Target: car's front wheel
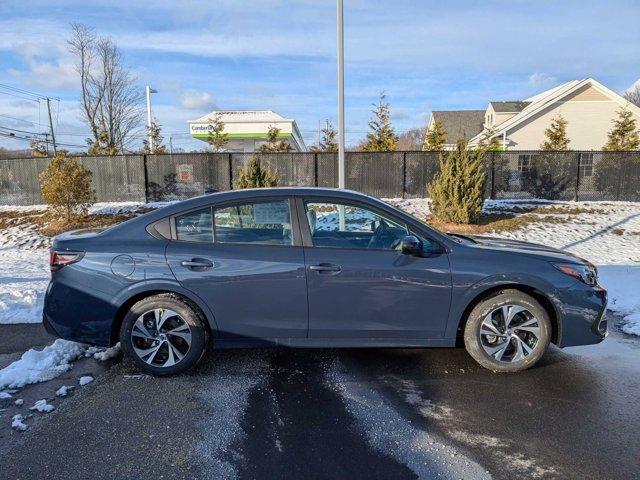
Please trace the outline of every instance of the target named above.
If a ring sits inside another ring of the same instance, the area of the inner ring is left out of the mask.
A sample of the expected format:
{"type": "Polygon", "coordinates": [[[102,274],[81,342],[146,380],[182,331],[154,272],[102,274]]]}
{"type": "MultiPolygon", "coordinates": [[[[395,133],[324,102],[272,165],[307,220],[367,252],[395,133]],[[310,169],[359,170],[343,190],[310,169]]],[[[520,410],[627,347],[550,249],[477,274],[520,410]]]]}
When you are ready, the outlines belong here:
{"type": "Polygon", "coordinates": [[[123,320],[120,331],[120,340],[123,349],[141,371],[154,375],[161,376],[181,373],[193,367],[201,358],[205,350],[207,342],[207,332],[204,319],[196,307],[182,297],[172,294],[160,294],[145,298],[135,303],[130,309],[123,320]]]}
{"type": "Polygon", "coordinates": [[[542,356],[548,347],[551,336],[551,322],[546,309],[534,298],[518,290],[509,289],[500,292],[478,303],[470,313],[465,326],[464,335],[465,346],[469,354],[481,365],[496,372],[518,372],[533,366],[542,356]]]}

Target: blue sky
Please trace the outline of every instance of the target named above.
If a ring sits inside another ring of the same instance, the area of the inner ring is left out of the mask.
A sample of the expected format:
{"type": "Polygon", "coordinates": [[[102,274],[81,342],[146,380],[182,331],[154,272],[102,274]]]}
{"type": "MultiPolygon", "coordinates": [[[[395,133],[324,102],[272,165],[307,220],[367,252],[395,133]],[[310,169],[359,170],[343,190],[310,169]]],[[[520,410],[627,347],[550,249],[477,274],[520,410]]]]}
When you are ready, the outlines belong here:
{"type": "MultiPolygon", "coordinates": [[[[0,82],[61,99],[52,104],[60,141],[81,145],[86,132],[78,115],[78,79],[65,44],[71,22],[81,22],[95,28],[98,34],[112,37],[121,48],[127,64],[136,72],[140,85],[151,84],[160,92],[154,96],[154,115],[176,147],[202,147],[203,143],[189,139],[185,122],[216,109],[269,109],[296,119],[308,145],[316,141],[317,120],[336,118],[335,0],[261,1],[196,1],[138,0],[125,2],[109,1],[3,1],[0,5],[0,82]]],[[[425,125],[431,110],[485,108],[489,100],[522,99],[568,80],[591,76],[617,91],[624,91],[640,79],[640,1],[404,1],[345,0],[346,102],[347,144],[353,144],[365,134],[372,104],[384,89],[392,106],[393,123],[398,132],[425,125]]],[[[45,120],[43,108],[36,103],[0,93],[0,126],[40,132],[45,120]]],[[[26,144],[0,137],[0,146],[19,147],[26,144]]]]}

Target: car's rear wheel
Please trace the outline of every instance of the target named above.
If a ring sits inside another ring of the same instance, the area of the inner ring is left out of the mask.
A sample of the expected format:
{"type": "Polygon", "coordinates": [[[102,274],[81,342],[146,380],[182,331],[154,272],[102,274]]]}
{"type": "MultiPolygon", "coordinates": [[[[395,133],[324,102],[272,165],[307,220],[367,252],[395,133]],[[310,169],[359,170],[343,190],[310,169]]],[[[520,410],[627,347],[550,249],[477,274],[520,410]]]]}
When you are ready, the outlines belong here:
{"type": "Polygon", "coordinates": [[[196,307],[182,297],[172,294],[161,294],[145,298],[134,304],[124,318],[120,331],[120,341],[125,352],[141,371],[159,376],[181,373],[193,367],[201,358],[205,350],[207,342],[207,331],[202,316],[196,307]]]}
{"type": "Polygon", "coordinates": [[[551,324],[548,312],[536,299],[518,290],[504,290],[478,303],[470,313],[465,326],[464,335],[465,346],[469,354],[481,365],[496,372],[518,372],[531,367],[540,359],[548,347],[551,336],[551,324]]]}

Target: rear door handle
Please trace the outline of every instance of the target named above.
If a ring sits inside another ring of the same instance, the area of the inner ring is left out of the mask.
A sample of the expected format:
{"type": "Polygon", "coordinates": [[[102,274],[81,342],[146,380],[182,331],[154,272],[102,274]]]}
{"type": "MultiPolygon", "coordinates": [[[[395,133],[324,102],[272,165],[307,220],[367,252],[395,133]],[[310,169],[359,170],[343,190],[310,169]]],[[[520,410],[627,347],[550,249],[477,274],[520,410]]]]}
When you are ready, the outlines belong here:
{"type": "Polygon", "coordinates": [[[191,269],[203,269],[201,270],[207,269],[213,267],[213,263],[207,259],[203,259],[193,258],[195,259],[181,261],[180,266],[191,269]]]}
{"type": "Polygon", "coordinates": [[[322,264],[315,265],[311,265],[309,266],[309,270],[313,271],[317,271],[319,273],[338,273],[341,271],[341,267],[337,265],[325,263],[320,263],[322,264]]]}

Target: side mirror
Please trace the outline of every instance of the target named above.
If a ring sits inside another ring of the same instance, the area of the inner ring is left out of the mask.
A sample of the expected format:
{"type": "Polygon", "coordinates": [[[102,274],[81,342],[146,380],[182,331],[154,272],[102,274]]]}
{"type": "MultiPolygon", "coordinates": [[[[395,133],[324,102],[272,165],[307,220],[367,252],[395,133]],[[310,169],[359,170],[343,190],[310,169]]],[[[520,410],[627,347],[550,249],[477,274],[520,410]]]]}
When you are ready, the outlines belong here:
{"type": "Polygon", "coordinates": [[[408,255],[418,256],[422,254],[423,250],[423,243],[419,238],[414,235],[407,235],[402,239],[401,246],[402,253],[408,255]]]}

